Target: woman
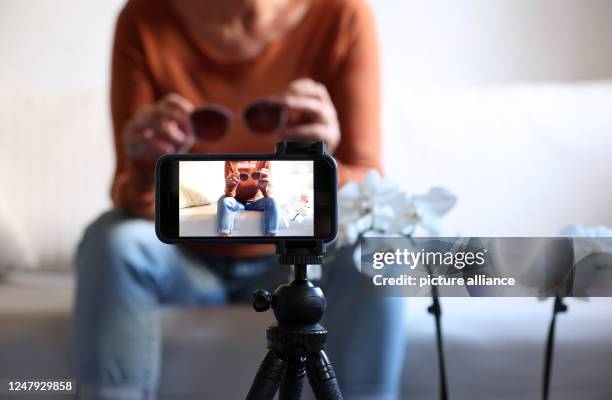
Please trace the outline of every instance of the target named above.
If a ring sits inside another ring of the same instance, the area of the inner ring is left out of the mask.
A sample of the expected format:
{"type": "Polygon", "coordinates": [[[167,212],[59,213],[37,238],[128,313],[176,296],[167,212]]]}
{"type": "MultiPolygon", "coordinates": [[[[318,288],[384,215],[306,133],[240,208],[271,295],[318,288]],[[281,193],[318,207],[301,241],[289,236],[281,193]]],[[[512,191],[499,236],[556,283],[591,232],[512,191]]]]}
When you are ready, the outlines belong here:
{"type": "Polygon", "coordinates": [[[263,235],[273,236],[277,234],[279,213],[277,204],[272,196],[272,187],[269,176],[270,161],[226,161],[224,170],[225,176],[225,185],[224,194],[217,202],[217,232],[223,236],[231,236],[234,223],[234,213],[249,210],[259,211],[263,213],[263,235]]]}
{"type": "MultiPolygon", "coordinates": [[[[173,152],[271,152],[277,140],[321,140],[338,161],[340,183],[361,179],[367,170],[380,167],[379,93],[378,60],[374,23],[370,11],[361,0],[129,0],[118,18],[113,51],[111,102],[116,147],[117,165],[112,194],[115,208],[88,226],[77,253],[78,280],[75,322],[78,377],[83,397],[102,399],[155,398],[161,359],[158,309],[161,304],[200,305],[250,300],[254,287],[272,288],[287,280],[287,269],[277,264],[270,245],[242,245],[208,246],[186,249],[161,244],[154,234],[154,162],[160,155],[173,152]],[[224,134],[212,140],[200,140],[193,132],[189,119],[192,110],[210,104],[219,104],[236,113],[258,99],[279,97],[289,112],[282,131],[260,136],[239,119],[224,134]]],[[[329,350],[346,398],[395,398],[403,353],[399,303],[393,300],[364,297],[361,290],[368,282],[358,274],[346,254],[331,266],[326,266],[320,285],[326,292],[329,304],[325,324],[329,331],[329,350]]]]}

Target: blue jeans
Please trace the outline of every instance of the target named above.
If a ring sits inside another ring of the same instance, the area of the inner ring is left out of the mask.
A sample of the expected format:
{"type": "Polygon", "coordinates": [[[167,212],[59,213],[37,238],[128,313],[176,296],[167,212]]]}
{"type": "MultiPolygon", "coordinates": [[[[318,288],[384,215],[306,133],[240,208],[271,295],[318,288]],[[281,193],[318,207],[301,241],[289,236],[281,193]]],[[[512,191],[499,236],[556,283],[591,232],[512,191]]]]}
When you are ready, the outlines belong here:
{"type": "MultiPolygon", "coordinates": [[[[152,222],[130,217],[125,211],[113,210],[102,215],[87,228],[77,252],[77,289],[75,311],[75,345],[78,383],[83,397],[97,399],[153,399],[157,390],[161,359],[159,306],[168,304],[203,305],[250,302],[253,289],[260,287],[272,288],[287,281],[287,267],[278,266],[275,255],[246,260],[234,260],[219,256],[191,254],[177,246],[163,244],[156,238],[152,222]]],[[[363,288],[370,283],[353,268],[350,251],[344,251],[331,263],[323,267],[324,274],[319,284],[325,291],[328,304],[324,326],[329,329],[328,350],[347,398],[354,399],[361,395],[383,396],[387,399],[396,397],[404,353],[403,312],[401,299],[371,297],[364,294],[363,288]]]]}
{"type": "Polygon", "coordinates": [[[224,234],[231,234],[233,230],[234,220],[234,213],[241,212],[246,210],[263,211],[263,232],[267,235],[276,235],[278,230],[278,207],[273,197],[267,196],[252,202],[241,203],[233,197],[223,195],[220,197],[217,203],[217,232],[224,234]]]}

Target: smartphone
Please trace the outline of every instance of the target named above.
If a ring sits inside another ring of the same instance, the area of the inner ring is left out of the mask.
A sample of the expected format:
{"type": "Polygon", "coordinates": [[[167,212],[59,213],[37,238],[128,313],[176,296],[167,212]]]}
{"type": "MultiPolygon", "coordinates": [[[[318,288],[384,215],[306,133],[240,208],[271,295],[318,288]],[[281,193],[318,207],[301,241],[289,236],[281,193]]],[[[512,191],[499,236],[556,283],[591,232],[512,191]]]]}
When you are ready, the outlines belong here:
{"type": "Polygon", "coordinates": [[[156,169],[156,231],[159,239],[166,243],[276,243],[280,240],[304,241],[321,240],[327,244],[336,237],[338,228],[337,181],[337,164],[330,155],[279,154],[174,154],[164,156],[158,161],[156,169]]]}

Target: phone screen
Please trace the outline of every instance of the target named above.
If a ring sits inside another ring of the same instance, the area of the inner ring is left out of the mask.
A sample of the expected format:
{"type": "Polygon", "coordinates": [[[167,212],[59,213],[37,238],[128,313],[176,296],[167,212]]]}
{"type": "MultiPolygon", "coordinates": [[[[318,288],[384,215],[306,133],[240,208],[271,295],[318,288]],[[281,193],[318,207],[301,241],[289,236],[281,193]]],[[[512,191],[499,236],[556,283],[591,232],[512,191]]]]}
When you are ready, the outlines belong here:
{"type": "Polygon", "coordinates": [[[315,236],[315,193],[314,164],[313,160],[180,160],[178,171],[178,237],[275,237],[279,236],[304,237],[315,236]]]}

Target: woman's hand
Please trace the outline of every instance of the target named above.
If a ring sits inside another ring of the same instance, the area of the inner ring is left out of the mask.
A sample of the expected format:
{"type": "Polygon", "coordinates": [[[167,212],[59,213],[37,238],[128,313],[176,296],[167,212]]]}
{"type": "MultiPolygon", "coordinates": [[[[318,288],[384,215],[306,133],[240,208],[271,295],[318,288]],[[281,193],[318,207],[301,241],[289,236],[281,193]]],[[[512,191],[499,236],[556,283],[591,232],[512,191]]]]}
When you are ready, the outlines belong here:
{"type": "Polygon", "coordinates": [[[284,95],[284,101],[288,109],[288,123],[281,135],[283,140],[304,141],[324,141],[330,154],[338,147],[341,136],[336,110],[325,86],[308,78],[304,78],[293,81],[284,95]]]}
{"type": "Polygon", "coordinates": [[[194,145],[195,138],[190,128],[189,116],[195,107],[190,101],[177,94],[169,94],[156,103],[136,113],[128,123],[124,132],[124,147],[128,155],[136,159],[155,160],[164,154],[187,151],[194,145]]]}
{"type": "Polygon", "coordinates": [[[259,188],[264,195],[267,195],[270,185],[269,175],[269,171],[267,168],[263,168],[258,171],[259,173],[258,184],[259,188]]]}
{"type": "Polygon", "coordinates": [[[225,183],[226,187],[226,191],[228,190],[230,191],[237,187],[240,181],[240,173],[236,171],[227,175],[226,178],[225,183]]]}

